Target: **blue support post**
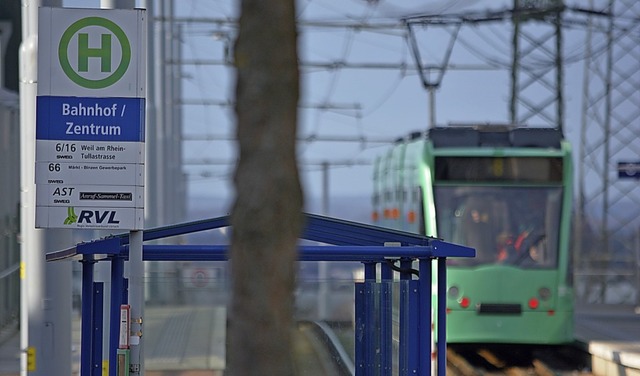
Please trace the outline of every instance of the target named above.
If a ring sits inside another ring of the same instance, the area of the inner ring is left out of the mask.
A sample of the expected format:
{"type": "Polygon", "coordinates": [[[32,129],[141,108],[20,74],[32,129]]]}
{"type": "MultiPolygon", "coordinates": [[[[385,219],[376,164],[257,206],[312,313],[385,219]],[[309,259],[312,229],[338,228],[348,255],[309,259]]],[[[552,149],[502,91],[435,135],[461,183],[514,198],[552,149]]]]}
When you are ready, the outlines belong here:
{"type": "Polygon", "coordinates": [[[438,258],[437,263],[437,272],[438,276],[437,287],[437,363],[437,374],[440,376],[446,376],[446,294],[446,258],[438,258]]]}
{"type": "Polygon", "coordinates": [[[398,371],[399,375],[404,375],[408,374],[408,345],[407,343],[409,338],[408,333],[408,315],[409,311],[408,307],[409,297],[408,299],[409,289],[409,281],[401,279],[399,287],[399,306],[398,329],[398,371]]]}
{"type": "Polygon", "coordinates": [[[381,263],[380,305],[380,363],[381,375],[392,375],[392,344],[393,340],[392,335],[392,293],[393,271],[387,263],[381,263]]]}
{"type": "Polygon", "coordinates": [[[364,352],[365,375],[372,375],[377,366],[377,359],[378,355],[376,350],[379,344],[376,340],[377,335],[376,324],[377,318],[375,307],[374,292],[376,281],[376,263],[372,262],[364,262],[365,273],[364,306],[364,333],[363,340],[364,352]]]}
{"type": "Polygon", "coordinates": [[[128,304],[128,289],[129,281],[127,278],[123,278],[123,282],[122,299],[123,304],[128,304]]]}
{"type": "Polygon", "coordinates": [[[420,297],[421,293],[419,280],[410,280],[408,283],[408,297],[409,303],[407,309],[407,314],[408,318],[406,331],[407,335],[406,346],[408,351],[407,354],[407,370],[406,375],[417,375],[420,369],[421,358],[420,339],[421,334],[419,330],[420,324],[420,297]]]}
{"type": "Polygon", "coordinates": [[[91,376],[101,376],[102,374],[103,326],[104,293],[104,282],[93,282],[93,296],[92,309],[93,315],[91,323],[92,327],[92,346],[91,350],[92,354],[91,369],[91,376]]]}
{"type": "Polygon", "coordinates": [[[365,281],[371,281],[375,282],[376,280],[376,263],[374,262],[365,262],[363,263],[364,267],[364,273],[365,281]]]}
{"type": "Polygon", "coordinates": [[[355,326],[354,330],[355,342],[355,372],[356,376],[361,376],[365,375],[365,340],[364,342],[365,334],[365,325],[364,321],[365,317],[365,283],[355,283],[355,326]]]}
{"type": "Polygon", "coordinates": [[[95,261],[92,255],[85,255],[81,261],[82,265],[82,280],[81,333],[81,376],[91,376],[92,352],[92,330],[93,308],[93,285],[94,267],[95,261]]]}
{"type": "Polygon", "coordinates": [[[432,288],[432,272],[431,267],[432,263],[430,258],[419,259],[419,324],[418,328],[419,334],[419,376],[430,376],[431,372],[432,344],[431,345],[432,315],[432,298],[431,294],[432,288]]]}
{"type": "Polygon", "coordinates": [[[119,344],[120,312],[120,308],[121,304],[124,304],[124,259],[120,256],[116,256],[111,259],[111,280],[110,315],[109,352],[109,376],[117,376],[117,352],[119,344]]]}
{"type": "Polygon", "coordinates": [[[411,275],[410,270],[413,262],[409,259],[402,259],[400,262],[400,281],[399,312],[399,333],[398,366],[400,375],[409,375],[408,356],[408,342],[409,338],[408,334],[409,326],[409,309],[410,299],[409,301],[411,275]]]}
{"type": "Polygon", "coordinates": [[[362,375],[377,375],[380,367],[380,330],[379,332],[380,318],[379,314],[380,304],[379,299],[376,299],[380,291],[377,281],[377,263],[373,262],[363,262],[365,275],[364,290],[363,312],[364,316],[363,321],[363,335],[362,340],[364,369],[362,375]]]}
{"type": "Polygon", "coordinates": [[[364,322],[365,330],[364,334],[365,360],[365,375],[375,375],[379,365],[379,351],[380,343],[379,339],[378,322],[379,317],[377,313],[376,290],[378,286],[376,280],[365,280],[365,317],[364,322]]]}

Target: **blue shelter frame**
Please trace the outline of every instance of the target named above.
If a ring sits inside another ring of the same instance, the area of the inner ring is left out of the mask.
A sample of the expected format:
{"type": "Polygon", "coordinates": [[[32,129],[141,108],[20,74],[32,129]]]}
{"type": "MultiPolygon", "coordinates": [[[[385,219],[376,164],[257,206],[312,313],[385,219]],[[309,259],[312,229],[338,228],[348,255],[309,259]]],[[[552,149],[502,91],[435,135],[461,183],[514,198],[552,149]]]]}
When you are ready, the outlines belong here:
{"type": "MultiPolygon", "coordinates": [[[[474,249],[419,235],[317,215],[305,214],[305,228],[300,238],[325,244],[318,246],[301,245],[299,249],[299,261],[355,261],[363,263],[365,272],[364,283],[356,283],[356,332],[355,375],[392,375],[392,328],[390,282],[395,280],[393,272],[398,272],[401,285],[399,322],[398,375],[431,375],[432,286],[432,261],[437,260],[437,356],[436,363],[438,375],[446,375],[446,257],[475,257],[474,249]],[[411,269],[415,261],[419,264],[417,272],[411,269]]],[[[78,244],[74,247],[46,254],[46,261],[80,259],[82,266],[82,283],[81,376],[100,376],[102,371],[103,283],[94,281],[94,266],[97,261],[111,262],[111,278],[109,352],[109,376],[116,376],[117,354],[119,339],[120,306],[128,302],[127,281],[124,276],[124,264],[129,254],[129,233],[78,244]]],[[[228,245],[143,245],[143,261],[226,261],[228,245]]],[[[229,216],[215,218],[146,230],[143,234],[143,242],[229,226],[229,216]]]]}

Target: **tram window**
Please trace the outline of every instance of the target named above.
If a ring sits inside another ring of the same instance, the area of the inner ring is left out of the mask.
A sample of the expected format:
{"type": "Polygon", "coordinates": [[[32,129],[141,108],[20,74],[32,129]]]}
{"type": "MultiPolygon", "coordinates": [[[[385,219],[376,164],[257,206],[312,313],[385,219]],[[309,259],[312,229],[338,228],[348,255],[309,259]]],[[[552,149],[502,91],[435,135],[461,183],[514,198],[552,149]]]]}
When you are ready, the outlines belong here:
{"type": "Polygon", "coordinates": [[[507,264],[522,268],[551,268],[557,266],[557,258],[559,237],[562,189],[558,187],[549,188],[513,187],[445,186],[437,186],[435,192],[436,215],[438,236],[451,242],[466,245],[476,249],[476,259],[451,261],[462,265],[496,264],[507,264]]]}

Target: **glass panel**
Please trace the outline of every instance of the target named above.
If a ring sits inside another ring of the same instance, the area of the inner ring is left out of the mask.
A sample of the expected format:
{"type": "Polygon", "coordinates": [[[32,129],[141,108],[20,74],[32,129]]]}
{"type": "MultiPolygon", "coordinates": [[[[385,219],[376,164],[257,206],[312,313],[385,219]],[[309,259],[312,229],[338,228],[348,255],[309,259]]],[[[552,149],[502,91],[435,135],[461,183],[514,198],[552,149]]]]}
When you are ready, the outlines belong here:
{"type": "MultiPolygon", "coordinates": [[[[225,363],[227,317],[230,286],[226,262],[145,262],[145,304],[143,333],[145,372],[163,372],[196,371],[214,375],[223,374],[225,363]]],[[[293,340],[296,375],[314,376],[340,374],[338,368],[350,364],[352,368],[355,356],[354,317],[354,282],[361,274],[361,263],[326,262],[323,270],[318,262],[300,263],[297,287],[295,291],[295,316],[296,324],[293,340]]],[[[81,307],[80,280],[73,297],[77,308],[73,326],[74,370],[78,372],[80,360],[81,307]]],[[[104,283],[104,314],[103,359],[108,360],[109,336],[109,306],[111,282],[104,283]]],[[[97,267],[96,280],[108,275],[109,262],[103,262],[97,267]]]]}
{"type": "MultiPolygon", "coordinates": [[[[146,262],[145,267],[145,306],[143,332],[145,367],[146,372],[188,371],[209,372],[213,375],[222,374],[225,368],[225,359],[229,294],[228,272],[225,262],[146,262]]],[[[354,369],[356,360],[355,283],[361,282],[363,266],[359,263],[327,262],[322,268],[318,262],[301,262],[296,293],[296,325],[293,339],[296,374],[308,376],[341,374],[340,368],[354,369]]],[[[410,281],[387,280],[364,282],[365,304],[370,311],[370,320],[359,329],[373,340],[369,358],[372,374],[389,375],[411,374],[407,368],[408,353],[416,349],[406,345],[401,349],[399,341],[415,335],[415,324],[410,324],[409,303],[417,304],[416,286],[409,288],[410,281]]],[[[111,283],[105,283],[103,358],[108,359],[108,314],[111,283]]],[[[80,346],[81,318],[78,310],[73,326],[74,352],[74,368],[77,372],[80,359],[80,346]]],[[[100,267],[108,268],[108,262],[104,262],[100,267]]]]}
{"type": "Polygon", "coordinates": [[[526,268],[554,268],[557,263],[558,234],[560,226],[562,187],[503,187],[481,186],[437,186],[435,192],[436,212],[438,236],[451,242],[470,246],[476,249],[476,257],[472,259],[448,259],[449,265],[472,265],[503,264],[526,268]]]}

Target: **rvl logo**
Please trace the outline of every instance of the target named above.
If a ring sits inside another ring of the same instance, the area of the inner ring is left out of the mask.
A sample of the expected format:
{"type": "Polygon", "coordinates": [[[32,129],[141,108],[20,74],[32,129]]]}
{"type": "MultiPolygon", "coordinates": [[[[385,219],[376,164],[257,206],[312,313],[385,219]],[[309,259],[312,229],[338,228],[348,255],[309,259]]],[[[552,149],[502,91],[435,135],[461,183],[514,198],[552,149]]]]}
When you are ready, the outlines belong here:
{"type": "Polygon", "coordinates": [[[131,48],[129,40],[123,30],[111,20],[100,17],[86,17],[75,22],[66,29],[61,38],[58,49],[59,62],[64,72],[72,81],[80,86],[91,89],[102,89],[114,84],[122,78],[128,69],[131,58],[131,48]],[[90,46],[90,36],[94,36],[101,41],[99,45],[90,46]],[[112,42],[114,35],[117,43],[112,42]],[[98,60],[99,64],[92,62],[98,60]]]}
{"type": "Polygon", "coordinates": [[[76,217],[73,207],[68,207],[68,215],[63,224],[69,225],[74,223],[81,224],[118,224],[121,222],[115,218],[116,214],[116,211],[108,210],[103,211],[99,210],[82,210],[76,217]]]}

